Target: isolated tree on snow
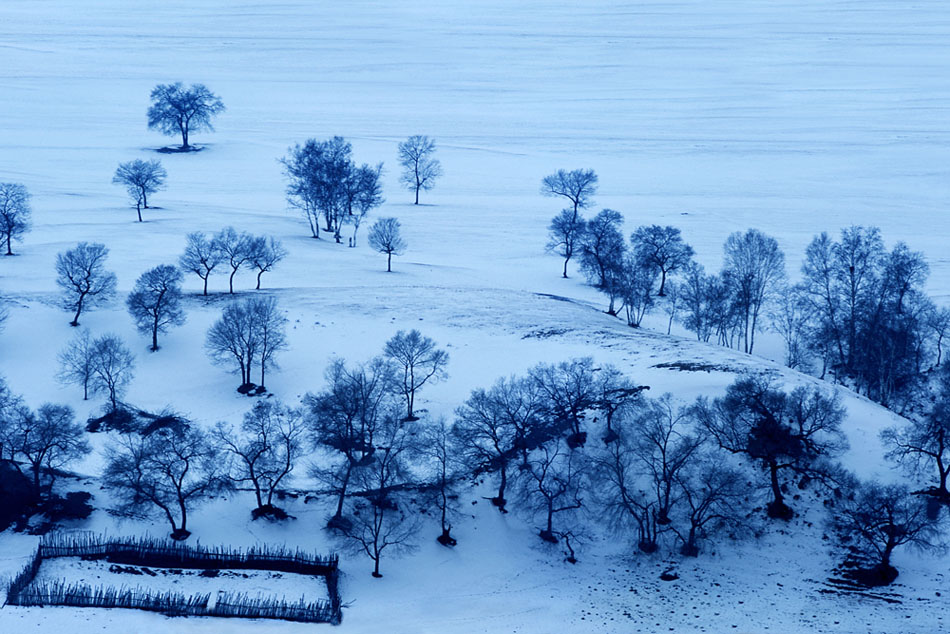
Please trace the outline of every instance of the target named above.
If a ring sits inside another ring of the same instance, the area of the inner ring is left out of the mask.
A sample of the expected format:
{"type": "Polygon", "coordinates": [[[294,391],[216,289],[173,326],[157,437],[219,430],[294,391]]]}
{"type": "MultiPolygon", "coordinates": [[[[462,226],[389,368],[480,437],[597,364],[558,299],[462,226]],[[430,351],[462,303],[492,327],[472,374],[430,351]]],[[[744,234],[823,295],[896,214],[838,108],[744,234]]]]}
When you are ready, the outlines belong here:
{"type": "Polygon", "coordinates": [[[726,395],[711,402],[701,397],[693,409],[694,416],[721,448],[733,454],[745,456],[752,463],[762,465],[768,477],[771,500],[767,505],[768,517],[788,520],[795,514],[785,503],[783,480],[786,472],[826,481],[834,473],[827,462],[842,453],[848,444],[840,428],[846,412],[836,394],[830,397],[815,389],[799,387],[787,394],[765,378],[744,375],[727,388],[726,395]]]}
{"type": "Polygon", "coordinates": [[[85,429],[75,421],[73,410],[69,406],[46,403],[34,413],[23,407],[8,431],[9,448],[15,456],[22,458],[28,466],[36,500],[41,500],[44,486],[42,475],[45,469],[46,486],[50,491],[57,471],[92,451],[84,437],[85,429]]]}
{"type": "Polygon", "coordinates": [[[88,400],[90,384],[94,376],[95,352],[94,342],[87,329],[83,329],[73,337],[64,349],[58,355],[60,369],[57,375],[57,380],[64,384],[70,384],[81,385],[83,389],[83,400],[88,400]]]}
{"type": "Polygon", "coordinates": [[[107,449],[107,464],[103,476],[104,485],[115,494],[119,511],[159,511],[170,522],[172,539],[184,540],[191,534],[187,529],[188,511],[202,501],[221,491],[226,485],[222,462],[217,450],[204,433],[190,426],[181,429],[163,428],[146,435],[130,434],[117,440],[107,449]]]}
{"type": "Polygon", "coordinates": [[[391,259],[393,255],[402,255],[407,247],[406,241],[401,236],[401,226],[398,220],[394,218],[381,218],[371,227],[368,240],[370,245],[374,250],[387,255],[387,272],[391,272],[391,259]]]}
{"type": "Polygon", "coordinates": [[[173,265],[160,265],[145,272],[138,279],[133,290],[128,296],[126,304],[139,332],[151,335],[152,343],[150,350],[158,351],[158,334],[166,332],[169,327],[182,325],[185,320],[185,314],[181,304],[182,293],[181,289],[182,273],[173,265]]]}
{"type": "Polygon", "coordinates": [[[424,336],[417,330],[413,329],[409,332],[400,331],[385,344],[385,356],[394,361],[401,371],[398,382],[406,401],[407,409],[406,420],[415,419],[413,409],[416,392],[430,381],[435,382],[448,377],[445,369],[448,364],[449,356],[447,352],[436,347],[436,343],[430,338],[424,336]]]}
{"type": "Polygon", "coordinates": [[[680,230],[671,226],[650,225],[638,227],[631,236],[631,240],[634,257],[644,265],[659,270],[661,278],[658,296],[664,296],[667,277],[674,272],[684,267],[690,262],[694,252],[692,248],[682,240],[680,230]]]}
{"type": "Polygon", "coordinates": [[[223,449],[234,457],[234,464],[229,477],[237,484],[249,483],[254,490],[257,506],[253,514],[255,518],[263,516],[285,517],[284,513],[273,505],[273,496],[289,479],[298,461],[304,454],[304,437],[306,429],[300,412],[285,406],[278,401],[270,400],[257,402],[251,410],[245,414],[240,429],[236,431],[228,425],[219,424],[215,434],[223,449]]]}
{"type": "Polygon", "coordinates": [[[93,350],[93,373],[90,386],[94,393],[107,395],[113,412],[118,409],[118,398],[125,390],[134,377],[134,356],[122,342],[120,338],[114,335],[104,335],[95,339],[92,344],[93,350]]]}
{"type": "Polygon", "coordinates": [[[410,190],[415,192],[415,205],[419,204],[419,191],[433,189],[435,181],[442,175],[441,165],[438,159],[433,158],[436,149],[434,140],[424,135],[414,135],[398,145],[399,162],[403,169],[400,181],[410,190]]]}
{"type": "Polygon", "coordinates": [[[70,326],[79,326],[79,318],[82,311],[104,304],[115,296],[116,278],[114,274],[105,270],[105,261],[108,255],[108,250],[103,244],[80,242],[76,247],[58,254],[56,262],[57,284],[63,291],[61,301],[64,309],[76,312],[70,326]]]}
{"type": "Polygon", "coordinates": [[[246,232],[238,233],[234,228],[229,226],[221,230],[215,235],[214,240],[223,255],[223,261],[227,263],[231,270],[229,278],[229,293],[233,294],[233,280],[237,272],[248,263],[252,255],[252,237],[246,232]]]}
{"type": "Polygon", "coordinates": [[[29,204],[30,195],[22,184],[12,183],[0,183],[0,238],[6,243],[6,255],[13,255],[12,248],[12,240],[21,241],[24,234],[31,229],[31,208],[29,204]]]}
{"type": "Polygon", "coordinates": [[[911,494],[907,487],[900,485],[885,485],[875,482],[862,483],[839,503],[834,511],[832,526],[842,543],[854,548],[874,565],[859,572],[861,580],[869,585],[888,585],[898,576],[898,570],[891,565],[892,553],[901,546],[912,546],[921,549],[932,549],[938,545],[940,538],[940,524],[928,515],[926,500],[911,494]]]}
{"type": "Polygon", "coordinates": [[[564,209],[559,215],[553,218],[549,227],[549,240],[546,246],[547,251],[556,253],[564,258],[562,277],[567,278],[567,269],[569,261],[579,249],[584,237],[584,233],[586,229],[586,222],[570,209],[564,209]]]}
{"type": "Polygon", "coordinates": [[[566,198],[571,202],[573,210],[572,221],[576,223],[579,217],[579,211],[588,208],[592,203],[592,197],[596,193],[598,178],[595,172],[591,169],[577,169],[569,171],[561,169],[555,173],[544,177],[541,184],[541,194],[545,196],[560,196],[566,198]]]}
{"type": "Polygon", "coordinates": [[[185,251],[179,259],[179,265],[182,270],[195,273],[203,281],[203,295],[208,295],[208,279],[218,265],[226,261],[226,255],[221,249],[219,244],[213,236],[210,237],[200,232],[194,232],[187,235],[185,251]]]}
{"type": "Polygon", "coordinates": [[[185,150],[189,149],[189,134],[194,131],[213,131],[212,118],[225,110],[225,106],[219,97],[213,93],[202,84],[193,84],[186,89],[181,82],[170,84],[159,84],[152,91],[150,96],[152,103],[147,113],[149,129],[158,129],[163,135],[172,136],[180,134],[182,141],[181,149],[185,150]]]}
{"type": "Polygon", "coordinates": [[[138,215],[138,221],[142,223],[141,208],[149,209],[147,196],[164,188],[165,180],[167,173],[158,160],[145,161],[137,159],[119,165],[113,178],[113,183],[124,185],[136,207],[138,215]]]}
{"type": "Polygon", "coordinates": [[[282,245],[280,241],[271,237],[254,237],[250,239],[249,248],[250,254],[248,260],[251,267],[257,270],[257,283],[255,289],[260,290],[261,275],[266,272],[270,271],[281,261],[286,257],[287,251],[282,245]]]}

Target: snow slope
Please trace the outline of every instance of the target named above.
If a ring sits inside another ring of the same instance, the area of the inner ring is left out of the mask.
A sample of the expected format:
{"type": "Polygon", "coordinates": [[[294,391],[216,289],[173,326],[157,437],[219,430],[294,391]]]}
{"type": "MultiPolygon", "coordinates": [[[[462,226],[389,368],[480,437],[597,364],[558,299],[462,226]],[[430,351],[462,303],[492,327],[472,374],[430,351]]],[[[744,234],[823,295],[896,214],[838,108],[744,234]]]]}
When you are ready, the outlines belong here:
{"type": "MultiPolygon", "coordinates": [[[[328,356],[366,360],[397,330],[417,327],[449,349],[451,379],[425,389],[423,406],[447,417],[471,389],[542,362],[589,354],[619,365],[656,394],[669,390],[684,401],[720,391],[734,379],[732,372],[688,373],[654,367],[661,362],[697,361],[736,370],[766,367],[791,384],[811,380],[755,358],[680,338],[631,330],[600,312],[602,301],[577,275],[561,281],[558,259],[543,255],[544,227],[562,203],[537,195],[540,178],[558,168],[593,167],[602,181],[596,204],[624,212],[629,230],[642,223],[676,224],[707,267],[718,267],[726,235],[753,226],[778,237],[793,276],[812,234],[857,223],[879,225],[887,241],[905,240],[931,260],[930,290],[941,300],[950,295],[950,266],[943,250],[950,226],[944,211],[950,194],[947,66],[950,61],[950,9],[941,2],[847,1],[494,2],[171,2],[153,3],[4,0],[0,5],[0,181],[22,181],[34,195],[34,229],[15,257],[0,260],[0,291],[15,304],[0,341],[0,374],[35,407],[48,400],[69,403],[85,418],[100,406],[53,382],[57,353],[73,333],[55,302],[54,255],[81,240],[106,242],[122,295],[145,268],[176,260],[187,232],[233,226],[282,239],[291,256],[263,280],[291,319],[290,345],[268,386],[288,403],[319,387],[328,356]],[[383,258],[364,245],[354,249],[310,239],[304,221],[286,207],[279,159],[294,142],[340,134],[353,142],[358,162],[386,161],[386,203],[377,215],[399,217],[411,248],[386,275],[383,258]],[[205,82],[229,107],[216,123],[217,133],[193,135],[204,151],[187,156],[152,152],[172,142],[145,129],[148,92],[157,82],[205,82]],[[416,132],[436,137],[446,175],[417,208],[398,186],[395,143],[416,132]],[[157,156],[169,171],[168,186],[139,224],[111,177],[118,161],[157,156]]],[[[425,538],[418,554],[384,563],[384,580],[370,580],[366,560],[345,555],[345,631],[374,631],[382,621],[396,632],[524,631],[745,631],[936,631],[939,627],[943,560],[901,558],[903,605],[818,593],[832,563],[818,527],[797,526],[794,539],[777,533],[681,566],[681,582],[660,585],[662,559],[628,558],[629,545],[591,544],[575,568],[537,547],[532,529],[516,517],[498,517],[480,501],[460,530],[461,546],[450,553],[425,538]]],[[[127,400],[149,410],[171,405],[203,424],[239,419],[251,402],[234,393],[235,377],[210,365],[199,344],[225,302],[226,278],[217,277],[212,298],[189,297],[187,325],[170,333],[152,355],[119,303],[81,319],[92,332],[118,332],[138,353],[138,372],[127,400]]],[[[286,528],[251,524],[242,505],[219,502],[195,514],[194,535],[206,543],[275,540],[326,550],[333,547],[319,530],[324,510],[300,503],[286,528]]],[[[219,631],[220,623],[124,612],[0,609],[0,629],[50,631],[68,621],[78,633],[97,629],[219,631]]],[[[890,476],[875,438],[897,418],[862,399],[848,396],[849,465],[862,475],[890,476]]],[[[32,537],[0,534],[0,576],[14,571],[31,548],[32,537]]],[[[87,529],[162,534],[164,526],[120,522],[96,512],[87,529]]],[[[228,631],[287,631],[300,625],[234,622],[228,631]]],[[[95,477],[102,462],[95,453],[77,471],[95,477]]],[[[252,275],[242,275],[237,287],[250,294],[252,275]]],[[[86,482],[101,503],[108,501],[93,479],[86,482]]],[[[776,358],[777,346],[766,339],[763,353],[776,358]]]]}

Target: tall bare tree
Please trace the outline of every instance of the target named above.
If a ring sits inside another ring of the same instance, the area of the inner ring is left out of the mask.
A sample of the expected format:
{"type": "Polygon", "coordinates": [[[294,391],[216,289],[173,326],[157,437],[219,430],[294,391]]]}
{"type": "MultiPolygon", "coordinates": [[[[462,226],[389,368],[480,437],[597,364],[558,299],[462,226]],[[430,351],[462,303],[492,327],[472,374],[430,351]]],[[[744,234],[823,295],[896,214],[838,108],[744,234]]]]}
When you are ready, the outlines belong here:
{"type": "Polygon", "coordinates": [[[401,234],[401,226],[399,222],[396,218],[381,218],[371,227],[368,240],[371,247],[377,251],[387,255],[387,272],[391,272],[391,259],[393,255],[402,255],[408,245],[401,234]]]}
{"type": "Polygon", "coordinates": [[[76,312],[70,326],[79,326],[79,318],[83,310],[102,305],[114,297],[116,285],[116,276],[105,269],[105,262],[109,251],[103,244],[80,242],[76,247],[58,254],[56,262],[57,284],[63,291],[61,302],[64,309],[76,312]]]}
{"type": "Polygon", "coordinates": [[[725,244],[725,263],[724,267],[733,288],[733,300],[738,308],[742,321],[743,348],[746,353],[752,353],[755,341],[755,334],[763,308],[785,279],[784,256],[780,249],[776,240],[755,229],[750,229],[744,233],[737,232],[730,235],[725,244]]]}
{"type": "Polygon", "coordinates": [[[145,161],[138,159],[119,164],[112,181],[112,183],[124,185],[136,208],[139,222],[142,222],[141,208],[148,209],[148,196],[164,188],[167,173],[158,160],[145,161]]]}
{"type": "Polygon", "coordinates": [[[179,265],[182,270],[195,273],[203,281],[203,295],[208,295],[208,279],[215,269],[226,260],[226,255],[214,237],[210,237],[200,232],[194,232],[187,235],[185,251],[179,258],[179,265]]]}
{"type": "Polygon", "coordinates": [[[434,140],[424,135],[414,135],[398,145],[399,161],[404,170],[399,180],[410,190],[415,191],[415,199],[414,204],[419,205],[419,194],[420,190],[428,191],[434,187],[435,182],[442,174],[441,162],[433,157],[436,149],[434,140]]]}
{"type": "Polygon", "coordinates": [[[170,326],[181,326],[185,320],[185,314],[181,302],[181,288],[182,274],[174,265],[161,265],[148,270],[139,277],[126,302],[128,310],[134,321],[139,332],[151,335],[152,344],[150,348],[153,352],[158,350],[158,334],[166,332],[170,326]]]}
{"type": "Polygon", "coordinates": [[[27,463],[36,499],[42,499],[44,489],[50,492],[56,474],[59,470],[90,452],[91,448],[84,437],[85,431],[82,426],[75,421],[73,410],[68,406],[45,403],[34,413],[25,408],[20,409],[7,435],[10,450],[27,463]]]}
{"type": "Polygon", "coordinates": [[[20,241],[25,233],[31,229],[31,208],[29,202],[30,196],[24,185],[15,183],[0,183],[0,237],[6,244],[6,255],[13,256],[12,241],[20,241]]]}
{"type": "Polygon", "coordinates": [[[92,342],[93,352],[92,378],[89,386],[95,394],[107,394],[112,411],[116,411],[118,407],[118,400],[134,377],[134,355],[128,350],[119,337],[107,334],[97,338],[92,342]]]}
{"type": "Polygon", "coordinates": [[[654,268],[660,272],[660,284],[658,296],[665,296],[666,281],[668,276],[688,265],[694,253],[692,247],[685,243],[682,239],[680,230],[672,226],[646,225],[637,228],[631,236],[631,242],[635,258],[647,267],[654,268]]]}
{"type": "Polygon", "coordinates": [[[250,255],[248,259],[251,267],[257,270],[257,281],[255,290],[260,290],[261,276],[272,269],[287,256],[287,251],[279,240],[272,237],[252,237],[249,246],[250,255]]]}
{"type": "Polygon", "coordinates": [[[431,338],[423,336],[418,330],[414,329],[408,332],[399,331],[385,344],[385,354],[387,358],[392,359],[401,370],[399,384],[406,401],[407,411],[406,420],[415,420],[414,412],[415,394],[428,382],[435,382],[448,377],[445,369],[448,364],[449,356],[447,352],[436,347],[436,343],[431,338]]]}
{"type": "Polygon", "coordinates": [[[238,271],[246,265],[252,256],[252,237],[246,232],[237,232],[234,228],[229,226],[216,233],[214,240],[223,255],[223,261],[227,263],[231,270],[229,278],[229,293],[233,294],[233,280],[238,271]]]}
{"type": "Polygon", "coordinates": [[[573,210],[572,222],[577,222],[580,210],[588,208],[592,203],[592,197],[596,193],[598,178],[593,169],[577,169],[569,171],[559,169],[558,171],[543,178],[541,185],[541,194],[545,196],[560,196],[566,198],[571,202],[573,210]]]}

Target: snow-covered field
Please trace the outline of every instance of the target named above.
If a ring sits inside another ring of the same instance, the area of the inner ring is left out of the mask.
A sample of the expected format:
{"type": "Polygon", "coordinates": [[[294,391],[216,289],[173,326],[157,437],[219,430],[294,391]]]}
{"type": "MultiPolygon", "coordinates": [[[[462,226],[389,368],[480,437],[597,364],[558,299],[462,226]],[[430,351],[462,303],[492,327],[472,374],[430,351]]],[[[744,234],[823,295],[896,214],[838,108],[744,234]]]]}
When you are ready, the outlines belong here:
{"type": "MultiPolygon", "coordinates": [[[[933,272],[928,287],[938,301],[949,298],[950,172],[950,7],[939,1],[868,0],[615,2],[247,2],[3,1],[0,5],[0,181],[23,182],[33,194],[34,228],[13,257],[0,260],[0,292],[14,303],[0,342],[0,375],[35,408],[45,401],[68,403],[84,419],[101,405],[55,383],[56,354],[74,333],[55,303],[54,255],[81,240],[106,243],[122,296],[146,268],[176,261],[188,232],[226,226],[279,237],[291,253],[263,282],[290,317],[289,348],[267,386],[288,403],[319,387],[328,356],[367,360],[399,329],[418,328],[450,351],[450,380],[425,388],[423,408],[448,417],[470,390],[538,363],[587,354],[619,366],[655,395],[668,391],[684,401],[719,392],[735,378],[733,372],[682,372],[654,367],[662,362],[701,361],[738,370],[761,366],[780,373],[788,384],[814,380],[782,369],[768,360],[649,331],[634,331],[602,313],[603,302],[578,276],[562,281],[558,258],[543,255],[546,225],[562,204],[538,194],[539,180],[559,168],[591,167],[601,176],[596,205],[622,211],[628,231],[643,223],[678,225],[704,265],[718,269],[726,235],[754,226],[778,238],[793,278],[811,235],[856,223],[880,226],[888,244],[901,239],[927,255],[933,272]],[[352,141],[357,162],[385,162],[385,204],[375,215],[399,217],[410,248],[387,275],[384,258],[361,243],[357,249],[309,239],[306,224],[284,201],[280,159],[292,143],[336,135],[352,141]],[[174,142],[145,129],[148,93],[157,82],[205,82],[228,105],[213,134],[194,135],[201,153],[158,155],[153,150],[174,142]],[[435,137],[445,176],[417,208],[399,186],[395,144],[412,133],[435,137]],[[111,177],[119,161],[158,157],[168,171],[168,190],[156,194],[142,224],[111,177]]],[[[630,555],[631,545],[596,541],[583,547],[576,567],[540,546],[533,528],[513,515],[501,516],[470,491],[456,550],[443,549],[424,531],[417,554],[383,561],[384,579],[371,579],[366,558],[343,555],[344,632],[390,632],[940,631],[947,559],[899,554],[901,604],[819,592],[833,565],[818,515],[749,543],[725,545],[693,562],[630,555]],[[658,581],[670,564],[678,568],[679,581],[658,581]]],[[[80,320],[94,333],[117,332],[137,352],[138,370],[126,400],[150,411],[170,406],[204,424],[238,420],[252,402],[234,393],[237,379],[209,362],[200,344],[225,302],[226,277],[216,277],[211,298],[188,297],[188,323],[165,336],[160,352],[150,353],[119,301],[80,320]]],[[[134,611],[3,608],[0,631],[146,632],[295,631],[314,626],[202,619],[174,620],[134,611]]],[[[203,544],[285,543],[323,552],[334,548],[320,529],[328,510],[321,503],[289,505],[297,520],[279,526],[249,521],[250,500],[213,502],[196,512],[189,526],[203,544]]],[[[876,435],[897,417],[862,399],[844,393],[849,410],[847,464],[862,476],[892,477],[876,435]]],[[[15,572],[32,549],[35,537],[0,534],[0,577],[15,572]]],[[[163,535],[164,524],[120,521],[100,511],[78,529],[163,535]]],[[[102,457],[96,451],[76,469],[100,506],[109,502],[97,483],[102,457]]],[[[779,343],[765,339],[762,354],[778,359],[779,343]]],[[[254,293],[251,274],[237,280],[242,293],[254,293]]],[[[185,282],[190,293],[201,290],[194,276],[185,282]]]]}

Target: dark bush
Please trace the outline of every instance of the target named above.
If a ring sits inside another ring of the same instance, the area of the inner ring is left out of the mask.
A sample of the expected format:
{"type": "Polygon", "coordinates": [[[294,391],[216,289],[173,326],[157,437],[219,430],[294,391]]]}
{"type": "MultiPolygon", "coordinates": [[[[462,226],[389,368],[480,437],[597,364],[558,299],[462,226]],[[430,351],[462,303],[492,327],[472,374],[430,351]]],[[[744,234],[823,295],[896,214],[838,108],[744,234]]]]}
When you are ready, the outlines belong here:
{"type": "Polygon", "coordinates": [[[95,508],[89,503],[93,495],[84,491],[76,491],[67,493],[64,498],[57,495],[51,495],[50,499],[45,503],[43,510],[50,522],[57,522],[67,520],[80,520],[88,518],[95,508]]]}

